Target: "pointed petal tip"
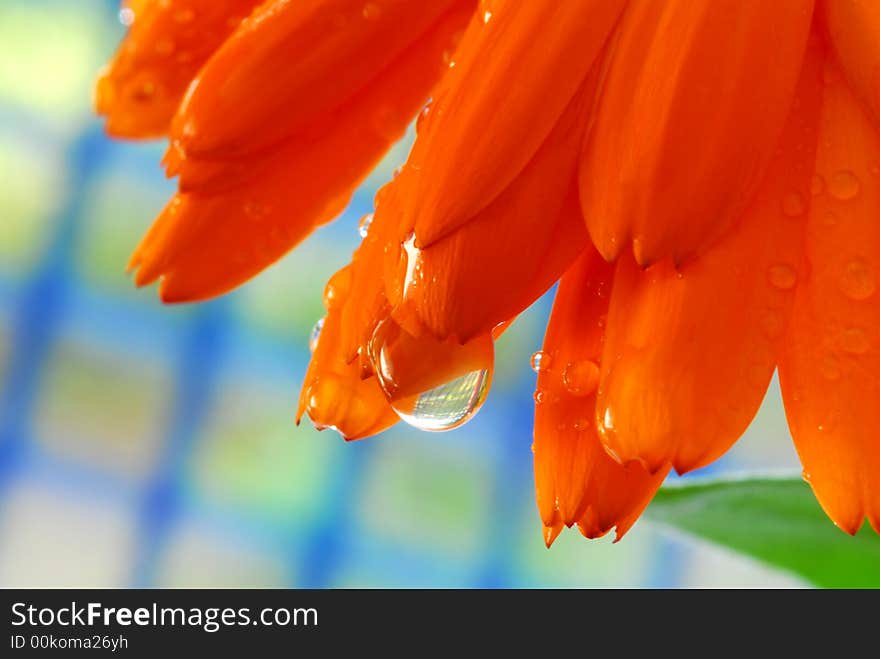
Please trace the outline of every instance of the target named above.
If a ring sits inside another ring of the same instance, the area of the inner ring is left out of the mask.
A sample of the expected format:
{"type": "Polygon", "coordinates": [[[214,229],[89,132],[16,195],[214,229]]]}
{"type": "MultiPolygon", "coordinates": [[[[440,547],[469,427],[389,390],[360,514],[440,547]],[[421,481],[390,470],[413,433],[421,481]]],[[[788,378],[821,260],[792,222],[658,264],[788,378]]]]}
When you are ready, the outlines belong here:
{"type": "Polygon", "coordinates": [[[551,548],[551,547],[562,531],[565,525],[561,522],[558,522],[550,526],[542,525],[544,543],[547,549],[551,548]]]}

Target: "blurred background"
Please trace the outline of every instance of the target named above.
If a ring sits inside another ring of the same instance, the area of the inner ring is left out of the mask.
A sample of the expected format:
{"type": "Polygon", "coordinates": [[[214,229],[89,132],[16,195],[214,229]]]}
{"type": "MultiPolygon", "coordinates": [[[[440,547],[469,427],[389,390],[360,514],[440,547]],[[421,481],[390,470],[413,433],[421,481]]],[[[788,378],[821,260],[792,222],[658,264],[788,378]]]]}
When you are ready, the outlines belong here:
{"type": "MultiPolygon", "coordinates": [[[[800,582],[748,560],[642,521],[616,546],[608,539],[588,543],[575,531],[564,532],[550,551],[544,548],[534,497],[530,446],[534,379],[528,359],[540,346],[551,299],[546,295],[499,341],[494,388],[482,412],[466,427],[446,434],[421,433],[401,424],[378,438],[347,444],[333,434],[293,424],[298,389],[308,358],[308,334],[322,311],[321,295],[326,279],[348,259],[358,240],[357,220],[371,209],[374,190],[405,158],[409,144],[400,144],[357,194],[345,214],[259,278],[220,300],[196,306],[162,307],[152,289],[136,291],[124,270],[130,252],[174,188],[158,167],[163,143],[112,143],[91,111],[92,82],[123,34],[116,0],[1,0],[0,5],[0,586],[277,586],[281,587],[790,586],[800,582]]],[[[759,417],[736,448],[711,470],[797,468],[775,383],[759,417]]]]}

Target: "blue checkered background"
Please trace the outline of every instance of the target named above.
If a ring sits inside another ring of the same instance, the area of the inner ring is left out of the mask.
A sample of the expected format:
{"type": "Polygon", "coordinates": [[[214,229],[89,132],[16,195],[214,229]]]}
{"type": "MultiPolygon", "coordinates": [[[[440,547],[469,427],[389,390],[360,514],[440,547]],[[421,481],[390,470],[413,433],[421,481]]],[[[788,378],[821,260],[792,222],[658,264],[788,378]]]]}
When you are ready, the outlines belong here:
{"type": "MultiPolygon", "coordinates": [[[[453,587],[763,585],[798,583],[720,549],[693,542],[643,520],[616,546],[607,539],[590,543],[567,531],[550,551],[544,548],[534,500],[530,447],[534,377],[528,358],[539,346],[551,299],[542,299],[499,341],[494,388],[483,411],[465,428],[437,436],[400,425],[382,436],[347,445],[331,433],[292,424],[298,389],[308,359],[307,336],[322,311],[321,294],[326,278],[346,261],[357,242],[356,220],[370,209],[374,190],[404,158],[409,144],[401,144],[356,195],[345,214],[259,278],[220,300],[195,306],[163,307],[152,290],[136,291],[123,271],[128,255],[173,188],[157,166],[164,145],[108,141],[91,109],[93,79],[122,36],[115,0],[1,0],[0,5],[0,586],[430,586],[453,587]]],[[[776,386],[746,438],[714,470],[795,466],[776,386]]]]}

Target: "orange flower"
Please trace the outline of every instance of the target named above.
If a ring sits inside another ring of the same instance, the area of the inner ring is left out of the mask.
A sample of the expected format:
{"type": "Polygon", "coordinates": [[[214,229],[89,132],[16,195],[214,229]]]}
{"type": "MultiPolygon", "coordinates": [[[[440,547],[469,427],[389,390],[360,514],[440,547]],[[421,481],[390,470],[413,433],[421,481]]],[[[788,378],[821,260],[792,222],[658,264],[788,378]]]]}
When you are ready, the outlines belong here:
{"type": "Polygon", "coordinates": [[[381,431],[399,418],[429,431],[453,428],[469,419],[484,401],[493,373],[493,339],[555,281],[561,280],[542,351],[536,354],[535,476],[538,504],[548,546],[564,527],[576,524],[588,538],[629,529],[671,468],[682,474],[719,458],[747,428],[778,367],[790,427],[808,479],[825,511],[843,530],[855,534],[865,518],[880,533],[880,50],[880,5],[852,0],[694,0],[481,1],[319,0],[208,3],[192,0],[130,2],[135,20],[129,37],[99,88],[99,106],[112,133],[138,137],[170,130],[167,172],[180,177],[180,189],[131,258],[138,285],[158,280],[164,301],[191,301],[223,293],[254,275],[342,210],[355,187],[430,96],[407,165],[378,194],[365,240],[324,292],[327,313],[304,384],[299,412],[353,440],[381,431]],[[159,44],[179,42],[198,59],[159,58],[159,44]],[[173,17],[205,11],[210,29],[195,32],[173,17]],[[238,15],[254,10],[234,31],[238,15]]]}

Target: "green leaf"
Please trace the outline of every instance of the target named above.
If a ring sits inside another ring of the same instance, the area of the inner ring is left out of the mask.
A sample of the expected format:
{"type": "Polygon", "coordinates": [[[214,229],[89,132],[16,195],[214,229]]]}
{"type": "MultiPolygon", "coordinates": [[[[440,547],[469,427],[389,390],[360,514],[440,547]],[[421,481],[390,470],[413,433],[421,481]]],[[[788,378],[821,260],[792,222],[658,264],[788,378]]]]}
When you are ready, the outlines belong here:
{"type": "Polygon", "coordinates": [[[646,512],[647,517],[800,576],[816,585],[826,587],[880,587],[880,537],[866,523],[856,536],[849,536],[835,526],[824,513],[806,483],[799,479],[758,477],[743,480],[705,481],[662,487],[646,512]]]}

